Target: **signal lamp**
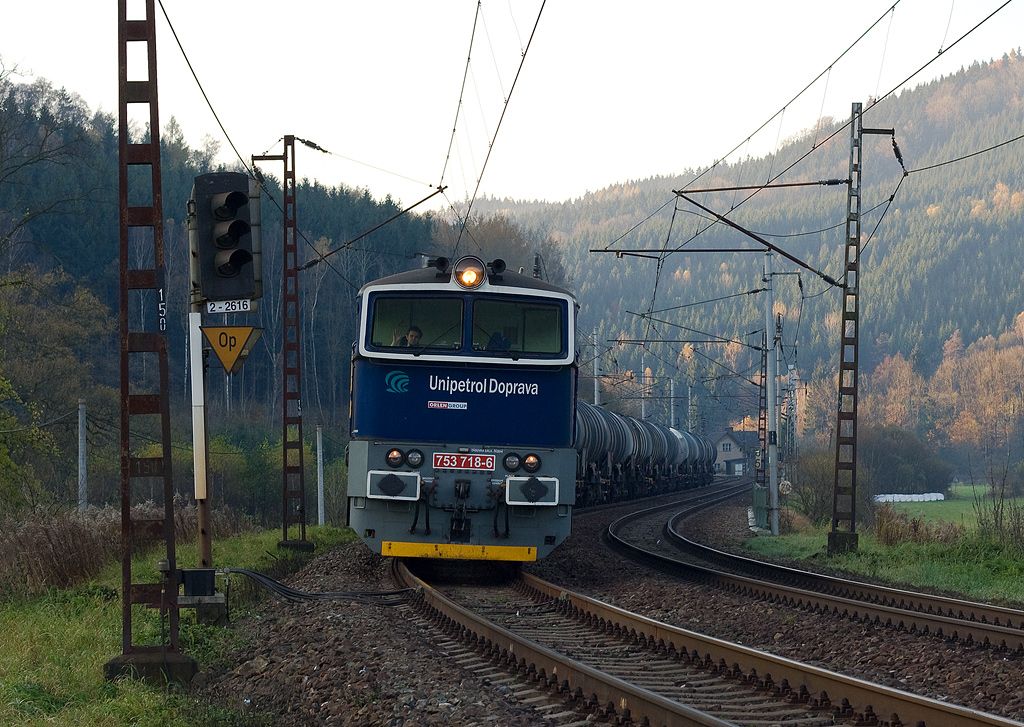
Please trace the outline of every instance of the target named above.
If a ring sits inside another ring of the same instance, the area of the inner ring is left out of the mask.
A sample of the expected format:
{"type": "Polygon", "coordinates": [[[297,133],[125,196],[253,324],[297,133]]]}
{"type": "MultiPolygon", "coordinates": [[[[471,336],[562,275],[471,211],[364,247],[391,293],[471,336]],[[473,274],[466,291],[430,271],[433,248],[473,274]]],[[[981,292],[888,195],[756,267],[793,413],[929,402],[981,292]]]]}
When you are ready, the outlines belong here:
{"type": "Polygon", "coordinates": [[[259,224],[258,208],[250,209],[249,181],[245,174],[230,172],[219,172],[195,176],[190,205],[190,247],[194,258],[192,282],[197,287],[201,298],[210,301],[255,299],[259,295],[256,282],[262,275],[255,267],[252,226],[259,224]]]}
{"type": "Polygon", "coordinates": [[[541,459],[535,454],[532,453],[525,456],[522,463],[524,469],[528,472],[533,473],[539,470],[541,466],[541,459]]]}
{"type": "Polygon", "coordinates": [[[469,256],[461,259],[456,263],[454,270],[454,276],[457,283],[463,288],[472,289],[479,287],[486,278],[486,269],[484,263],[478,258],[469,256]]]}
{"type": "Polygon", "coordinates": [[[397,468],[403,464],[405,460],[405,456],[402,451],[396,448],[392,448],[387,453],[385,458],[388,465],[393,468],[397,468]]]}
{"type": "Polygon", "coordinates": [[[521,464],[521,460],[518,454],[514,453],[510,453],[504,456],[503,462],[505,469],[511,472],[518,470],[521,464]]]}
{"type": "Polygon", "coordinates": [[[416,449],[412,449],[407,452],[405,457],[407,462],[411,467],[417,468],[423,463],[424,459],[423,453],[416,449]]]}

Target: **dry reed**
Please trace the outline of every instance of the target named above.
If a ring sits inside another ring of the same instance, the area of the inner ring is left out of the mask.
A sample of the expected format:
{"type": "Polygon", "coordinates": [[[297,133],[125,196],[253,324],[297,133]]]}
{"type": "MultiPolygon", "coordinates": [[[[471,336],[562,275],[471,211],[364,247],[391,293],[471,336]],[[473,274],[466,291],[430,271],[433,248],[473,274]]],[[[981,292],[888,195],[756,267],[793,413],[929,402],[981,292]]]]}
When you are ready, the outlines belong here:
{"type": "MultiPolygon", "coordinates": [[[[37,594],[51,587],[64,588],[96,576],[104,566],[121,556],[121,515],[119,507],[90,508],[83,513],[65,510],[50,512],[39,511],[16,519],[8,518],[0,521],[0,596],[37,594]]],[[[254,529],[251,519],[228,507],[214,509],[212,529],[221,538],[254,529]]],[[[175,537],[178,543],[194,540],[198,531],[196,505],[178,501],[174,509],[175,537]]],[[[162,517],[162,508],[151,502],[132,507],[132,519],[153,519],[162,517]]],[[[136,550],[147,545],[140,537],[132,546],[136,550]]]]}
{"type": "Polygon", "coordinates": [[[958,524],[949,522],[929,522],[921,518],[909,516],[885,503],[876,508],[874,530],[879,541],[890,546],[903,542],[955,544],[961,541],[966,533],[964,527],[958,524]]]}

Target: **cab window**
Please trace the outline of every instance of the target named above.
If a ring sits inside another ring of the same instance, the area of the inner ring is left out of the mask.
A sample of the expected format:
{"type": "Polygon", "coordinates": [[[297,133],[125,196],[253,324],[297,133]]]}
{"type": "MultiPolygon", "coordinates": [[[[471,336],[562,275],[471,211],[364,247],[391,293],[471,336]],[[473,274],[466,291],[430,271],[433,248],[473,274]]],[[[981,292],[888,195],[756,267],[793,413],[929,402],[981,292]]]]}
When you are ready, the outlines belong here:
{"type": "Polygon", "coordinates": [[[548,303],[532,301],[498,300],[478,299],[473,304],[473,351],[486,351],[544,355],[559,355],[563,348],[563,306],[557,303],[548,303]]]}
{"type": "Polygon", "coordinates": [[[370,344],[375,347],[445,350],[456,350],[462,348],[462,336],[463,304],[461,299],[449,299],[434,297],[411,296],[375,297],[371,325],[370,344]]]}

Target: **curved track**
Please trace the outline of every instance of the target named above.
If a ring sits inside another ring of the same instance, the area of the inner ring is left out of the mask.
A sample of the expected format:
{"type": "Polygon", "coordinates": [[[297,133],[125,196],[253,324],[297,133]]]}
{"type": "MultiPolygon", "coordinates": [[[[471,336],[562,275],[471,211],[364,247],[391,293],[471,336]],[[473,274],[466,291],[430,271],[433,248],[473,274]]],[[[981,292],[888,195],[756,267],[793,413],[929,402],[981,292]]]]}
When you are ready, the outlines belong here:
{"type": "Polygon", "coordinates": [[[625,554],[659,568],[691,579],[695,577],[751,597],[800,608],[833,613],[859,620],[888,625],[914,632],[987,645],[1018,652],[1024,651],[1024,611],[862,583],[758,561],[711,548],[688,539],[679,530],[682,521],[716,502],[689,504],[671,517],[662,532],[665,538],[679,550],[706,563],[726,568],[729,572],[675,558],[646,545],[631,542],[623,533],[631,526],[646,518],[663,517],[662,513],[680,506],[661,505],[627,515],[608,526],[608,538],[613,547],[625,554]]]}

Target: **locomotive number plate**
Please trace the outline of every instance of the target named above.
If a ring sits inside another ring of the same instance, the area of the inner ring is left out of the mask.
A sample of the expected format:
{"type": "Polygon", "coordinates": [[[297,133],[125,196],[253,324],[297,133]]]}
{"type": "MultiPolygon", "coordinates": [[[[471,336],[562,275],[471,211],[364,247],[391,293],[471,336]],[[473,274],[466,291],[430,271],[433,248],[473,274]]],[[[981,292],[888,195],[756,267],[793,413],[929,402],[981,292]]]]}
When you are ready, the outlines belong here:
{"type": "Polygon", "coordinates": [[[487,455],[456,453],[433,453],[433,469],[446,469],[490,471],[495,470],[496,460],[495,455],[487,455]]]}

